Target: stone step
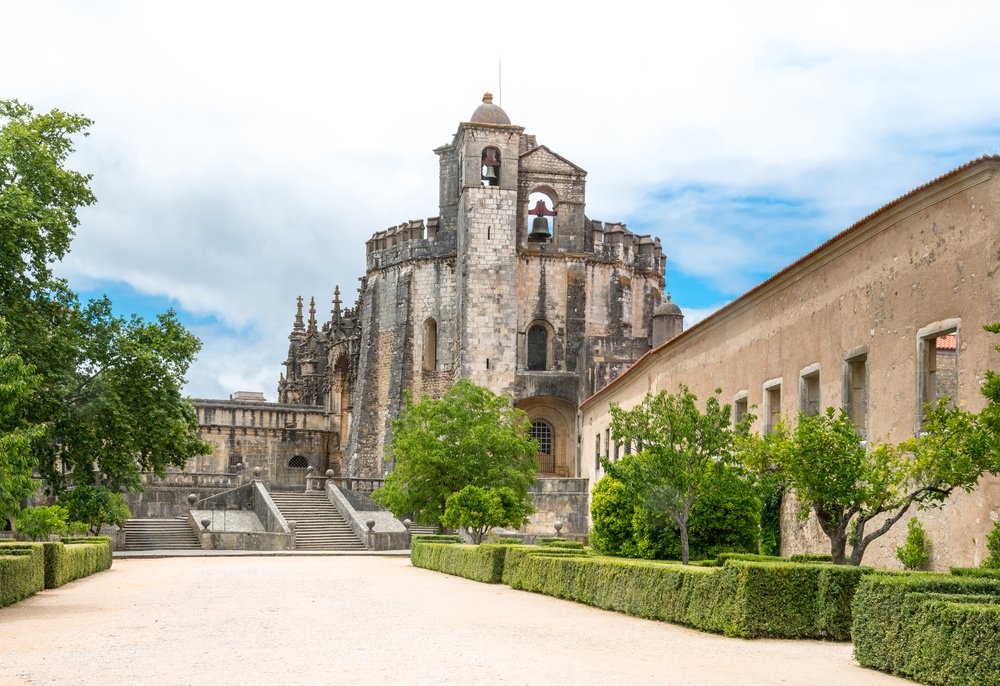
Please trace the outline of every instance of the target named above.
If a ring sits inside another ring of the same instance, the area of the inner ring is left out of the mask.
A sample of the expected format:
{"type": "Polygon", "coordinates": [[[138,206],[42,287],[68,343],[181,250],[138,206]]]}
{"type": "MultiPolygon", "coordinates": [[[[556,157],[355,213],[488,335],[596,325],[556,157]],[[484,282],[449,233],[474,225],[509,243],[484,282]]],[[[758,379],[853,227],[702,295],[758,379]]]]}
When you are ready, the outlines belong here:
{"type": "Polygon", "coordinates": [[[323,492],[297,493],[282,492],[278,493],[271,492],[271,498],[285,519],[295,521],[296,525],[295,529],[296,549],[320,550],[324,549],[347,550],[364,550],[364,545],[357,537],[339,512],[323,492]]]}
{"type": "Polygon", "coordinates": [[[171,519],[132,519],[127,521],[125,527],[125,550],[177,549],[200,549],[200,541],[188,524],[186,518],[175,518],[171,519]]]}

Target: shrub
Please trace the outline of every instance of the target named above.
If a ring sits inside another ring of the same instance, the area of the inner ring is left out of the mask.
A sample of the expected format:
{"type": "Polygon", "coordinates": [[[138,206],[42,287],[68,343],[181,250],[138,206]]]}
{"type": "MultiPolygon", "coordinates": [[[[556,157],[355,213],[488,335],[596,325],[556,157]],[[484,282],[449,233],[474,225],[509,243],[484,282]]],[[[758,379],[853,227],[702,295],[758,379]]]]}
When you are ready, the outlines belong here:
{"type": "Polygon", "coordinates": [[[909,520],[907,527],[908,532],[904,544],[896,549],[896,556],[907,570],[915,570],[923,568],[929,560],[929,542],[924,529],[916,517],[909,520]]]}
{"type": "Polygon", "coordinates": [[[548,546],[532,546],[522,545],[508,548],[505,556],[503,572],[501,581],[506,584],[511,585],[511,578],[520,573],[520,569],[527,557],[539,555],[554,557],[570,557],[582,555],[582,551],[548,546]]]}
{"type": "Polygon", "coordinates": [[[72,542],[65,545],[62,557],[62,564],[58,578],[59,585],[108,569],[112,566],[113,557],[110,541],[104,537],[99,537],[99,541],[92,538],[83,542],[72,542]]]}
{"type": "Polygon", "coordinates": [[[422,544],[411,549],[411,563],[415,566],[430,569],[487,583],[501,583],[504,561],[507,546],[491,544],[472,545],[450,544],[422,544]]]}
{"type": "Polygon", "coordinates": [[[503,545],[520,545],[524,543],[522,539],[514,537],[500,537],[496,539],[495,543],[503,545]]]}
{"type": "Polygon", "coordinates": [[[0,607],[6,606],[28,597],[44,589],[45,585],[45,567],[44,552],[41,544],[4,543],[0,543],[0,607]]]}
{"type": "Polygon", "coordinates": [[[622,482],[609,476],[604,476],[595,486],[593,491],[591,509],[592,527],[589,534],[589,540],[594,549],[607,555],[619,555],[627,557],[638,557],[633,537],[633,517],[635,513],[637,502],[622,482]]]}
{"type": "Polygon", "coordinates": [[[120,493],[113,492],[103,485],[81,485],[63,494],[60,498],[61,503],[68,509],[70,520],[87,524],[92,534],[98,534],[102,526],[106,524],[111,524],[122,527],[131,516],[127,501],[120,493]]]}
{"type": "Polygon", "coordinates": [[[416,535],[411,538],[411,547],[421,543],[443,543],[447,544],[463,542],[460,536],[448,534],[438,534],[434,535],[416,535]]]}
{"type": "Polygon", "coordinates": [[[803,553],[799,554],[789,555],[788,560],[792,562],[803,563],[808,563],[812,564],[817,563],[832,563],[832,555],[828,553],[803,553]]]}
{"type": "Polygon", "coordinates": [[[861,665],[906,676],[929,683],[968,684],[1000,684],[1000,666],[995,645],[999,627],[996,603],[1000,603],[1000,579],[934,574],[870,574],[862,580],[854,599],[852,634],[855,657],[861,665]]]}
{"type": "Polygon", "coordinates": [[[965,568],[951,567],[950,570],[951,574],[958,576],[975,577],[980,577],[1000,579],[1000,569],[985,568],[981,567],[965,568]]]}
{"type": "Polygon", "coordinates": [[[68,511],[63,507],[54,504],[53,506],[43,506],[27,507],[20,511],[15,520],[15,527],[18,532],[28,537],[33,541],[47,540],[50,534],[60,534],[66,529],[68,511]]]}
{"type": "Polygon", "coordinates": [[[1000,569],[1000,520],[997,520],[994,525],[987,539],[987,547],[989,554],[982,564],[984,568],[1000,569]]]}
{"type": "Polygon", "coordinates": [[[584,547],[582,542],[567,540],[562,538],[552,537],[540,537],[536,539],[536,544],[551,548],[561,548],[582,551],[584,547]]]}

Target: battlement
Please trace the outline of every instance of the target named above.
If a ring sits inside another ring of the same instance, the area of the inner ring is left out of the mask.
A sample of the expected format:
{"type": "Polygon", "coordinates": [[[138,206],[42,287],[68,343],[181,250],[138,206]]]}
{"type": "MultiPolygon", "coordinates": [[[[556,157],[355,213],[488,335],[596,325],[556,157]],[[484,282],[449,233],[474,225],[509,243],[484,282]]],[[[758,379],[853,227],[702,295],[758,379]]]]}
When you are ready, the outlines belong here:
{"type": "Polygon", "coordinates": [[[367,262],[367,270],[379,269],[412,259],[424,259],[445,256],[455,252],[455,233],[446,231],[440,229],[439,217],[432,217],[425,220],[411,220],[376,233],[366,242],[367,262]]]}
{"type": "Polygon", "coordinates": [[[660,238],[632,233],[624,223],[612,222],[602,222],[598,220],[589,220],[593,244],[593,252],[599,257],[634,265],[638,270],[663,276],[665,272],[665,257],[663,253],[660,238]]]}

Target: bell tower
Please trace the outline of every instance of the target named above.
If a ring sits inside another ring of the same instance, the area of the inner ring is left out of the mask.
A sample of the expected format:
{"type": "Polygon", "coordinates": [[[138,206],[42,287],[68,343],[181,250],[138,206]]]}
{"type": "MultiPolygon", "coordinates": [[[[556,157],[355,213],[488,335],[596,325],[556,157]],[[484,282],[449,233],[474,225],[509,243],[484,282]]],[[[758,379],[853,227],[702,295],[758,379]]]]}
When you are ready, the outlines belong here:
{"type": "Polygon", "coordinates": [[[514,384],[516,375],[516,296],[518,189],[518,165],[523,127],[512,125],[508,116],[493,100],[491,93],[486,93],[468,122],[461,123],[451,144],[436,150],[441,160],[441,223],[444,231],[454,227],[457,252],[456,271],[458,331],[456,366],[457,375],[496,390],[506,390],[514,384]]]}

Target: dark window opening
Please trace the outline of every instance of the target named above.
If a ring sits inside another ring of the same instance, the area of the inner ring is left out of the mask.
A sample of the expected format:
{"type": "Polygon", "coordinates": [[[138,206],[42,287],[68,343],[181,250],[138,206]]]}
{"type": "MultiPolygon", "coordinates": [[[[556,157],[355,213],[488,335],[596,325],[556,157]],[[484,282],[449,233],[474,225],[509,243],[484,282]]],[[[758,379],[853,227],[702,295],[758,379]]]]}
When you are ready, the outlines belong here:
{"type": "Polygon", "coordinates": [[[533,420],[531,426],[528,436],[538,442],[539,447],[537,456],[539,464],[539,473],[554,473],[555,469],[555,461],[553,439],[553,431],[551,425],[544,421],[540,420],[533,420]]]}
{"type": "Polygon", "coordinates": [[[539,325],[535,325],[528,330],[527,337],[527,369],[530,371],[543,371],[547,369],[548,332],[544,326],[539,325]]]}
{"type": "Polygon", "coordinates": [[[300,455],[296,455],[291,458],[288,463],[288,467],[295,468],[306,468],[309,466],[306,458],[300,455]]]}

